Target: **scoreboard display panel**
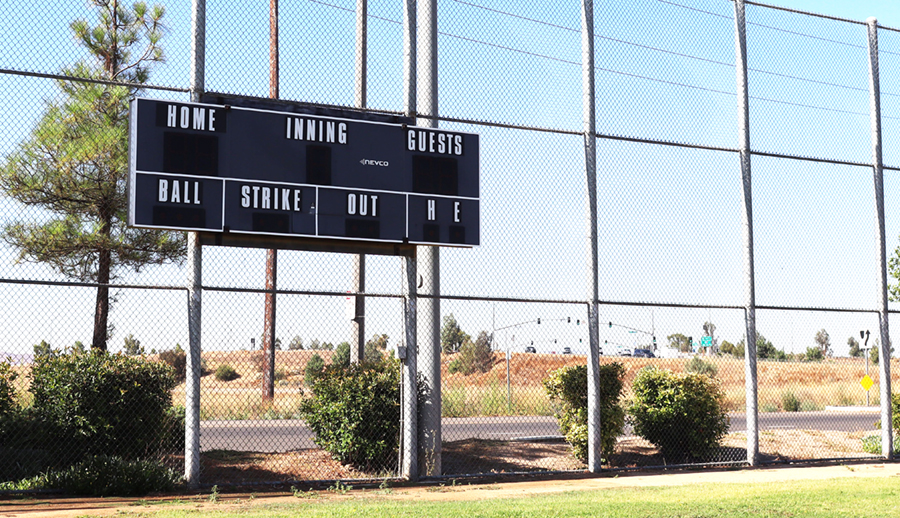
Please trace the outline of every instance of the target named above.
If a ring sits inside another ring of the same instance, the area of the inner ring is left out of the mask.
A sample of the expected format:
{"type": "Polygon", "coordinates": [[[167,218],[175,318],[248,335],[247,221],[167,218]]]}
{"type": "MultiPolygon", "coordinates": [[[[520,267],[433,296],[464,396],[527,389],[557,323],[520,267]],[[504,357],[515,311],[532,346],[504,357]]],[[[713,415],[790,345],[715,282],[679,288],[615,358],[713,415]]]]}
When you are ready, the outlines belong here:
{"type": "Polygon", "coordinates": [[[341,111],[341,117],[220,104],[175,102],[138,98],[131,101],[129,140],[129,224],[137,227],[179,230],[453,246],[476,246],[480,245],[479,135],[366,119],[356,112],[341,111]]]}

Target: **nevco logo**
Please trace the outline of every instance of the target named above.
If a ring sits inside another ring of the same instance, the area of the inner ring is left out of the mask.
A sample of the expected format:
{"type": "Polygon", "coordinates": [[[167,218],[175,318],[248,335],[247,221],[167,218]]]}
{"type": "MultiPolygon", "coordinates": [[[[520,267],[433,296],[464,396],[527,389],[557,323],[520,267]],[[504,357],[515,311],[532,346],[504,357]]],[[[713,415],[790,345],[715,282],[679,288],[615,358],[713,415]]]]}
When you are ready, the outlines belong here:
{"type": "Polygon", "coordinates": [[[388,167],[390,162],[386,161],[382,161],[366,159],[359,160],[362,165],[371,166],[388,167]]]}

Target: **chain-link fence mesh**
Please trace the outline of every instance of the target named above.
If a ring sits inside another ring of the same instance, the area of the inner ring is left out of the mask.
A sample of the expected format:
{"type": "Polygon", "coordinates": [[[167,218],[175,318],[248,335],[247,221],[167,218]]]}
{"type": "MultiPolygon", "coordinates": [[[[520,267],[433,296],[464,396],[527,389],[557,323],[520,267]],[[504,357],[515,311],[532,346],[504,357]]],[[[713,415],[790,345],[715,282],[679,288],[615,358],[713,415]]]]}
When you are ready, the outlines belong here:
{"type": "MultiPolygon", "coordinates": [[[[587,188],[598,197],[600,364],[604,410],[604,468],[747,461],[746,302],[733,3],[725,0],[634,1],[594,5],[597,183],[587,187],[582,129],[581,4],[444,0],[438,3],[438,114],[440,129],[480,134],[480,247],[440,249],[440,343],[417,347],[440,347],[440,414],[440,452],[418,453],[423,476],[580,470],[587,466],[586,383],[581,381],[590,352],[587,188]],[[668,386],[684,408],[706,408],[713,421],[665,420],[654,387],[668,386]]],[[[17,21],[0,43],[0,174],[2,348],[10,367],[0,370],[0,476],[7,484],[102,453],[157,460],[184,471],[185,357],[189,342],[184,242],[181,234],[140,233],[124,226],[128,98],[135,96],[187,102],[191,78],[191,6],[185,1],[165,6],[161,29],[153,25],[158,12],[125,6],[115,33],[98,15],[114,3],[96,1],[66,6],[12,3],[0,7],[0,19],[17,21]],[[124,371],[144,373],[166,396],[160,409],[131,393],[124,371]],[[137,363],[106,365],[81,351],[102,346],[137,363]],[[154,431],[138,437],[120,435],[130,419],[154,431]],[[77,374],[107,368],[95,386],[77,374]],[[173,371],[139,370],[161,363],[173,371]]],[[[754,235],[759,459],[762,463],[879,456],[879,268],[871,160],[870,99],[866,25],[754,4],[746,6],[754,235]]],[[[402,473],[401,371],[397,356],[406,351],[402,257],[369,255],[365,264],[365,368],[350,367],[356,287],[351,254],[281,250],[278,256],[273,395],[266,392],[267,358],[264,348],[266,250],[208,246],[203,249],[200,482],[210,484],[392,478],[402,473]]],[[[357,108],[356,2],[307,0],[280,5],[279,96],[284,100],[357,108]]],[[[205,91],[264,98],[270,95],[270,10],[265,3],[237,0],[206,6],[205,91]]],[[[366,109],[403,113],[403,3],[368,1],[366,109]]],[[[898,147],[898,30],[878,30],[887,251],[896,258],[898,147]]]]}

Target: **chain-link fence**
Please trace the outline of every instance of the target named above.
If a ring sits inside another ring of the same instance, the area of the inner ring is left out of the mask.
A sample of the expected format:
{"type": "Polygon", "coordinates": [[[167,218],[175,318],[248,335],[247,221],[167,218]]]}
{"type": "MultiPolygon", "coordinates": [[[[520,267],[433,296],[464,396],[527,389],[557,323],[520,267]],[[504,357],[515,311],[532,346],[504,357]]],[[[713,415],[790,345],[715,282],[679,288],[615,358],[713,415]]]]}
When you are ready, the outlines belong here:
{"type": "MultiPolygon", "coordinates": [[[[371,0],[361,19],[355,2],[307,0],[278,5],[278,97],[284,100],[420,117],[447,130],[480,134],[480,247],[440,249],[439,282],[420,286],[418,349],[418,473],[427,476],[578,470],[589,467],[588,381],[592,339],[599,347],[602,467],[614,469],[682,464],[799,461],[883,456],[882,343],[888,335],[881,273],[896,275],[898,169],[898,30],[878,26],[877,64],[871,77],[868,25],[748,2],[745,31],[752,183],[742,180],[741,145],[735,3],[727,0],[633,1],[592,5],[597,182],[586,185],[583,98],[582,3],[441,0],[437,5],[438,111],[411,108],[405,100],[404,3],[371,0]],[[590,294],[588,188],[597,195],[597,300],[590,294]],[[366,68],[359,68],[358,20],[366,21],[366,68]],[[872,118],[872,77],[880,78],[879,118],[872,118]],[[429,335],[421,312],[434,301],[437,311],[429,335]],[[745,200],[750,200],[752,241],[746,246],[745,200]],[[438,430],[421,409],[439,410],[438,430]],[[439,349],[435,365],[425,365],[424,352],[439,349]]],[[[190,103],[191,89],[245,97],[268,98],[272,91],[271,5],[241,0],[206,6],[200,85],[194,68],[195,14],[187,1],[164,4],[165,11],[95,0],[69,5],[11,3],[0,8],[0,17],[16,28],[0,38],[0,172],[2,233],[0,287],[5,298],[0,353],[9,358],[0,387],[0,471],[4,482],[17,481],[100,453],[161,460],[180,472],[196,461],[203,485],[402,477],[410,449],[400,360],[406,350],[404,255],[366,255],[362,288],[356,254],[279,250],[274,288],[264,249],[203,246],[198,452],[183,443],[184,404],[192,428],[188,279],[191,268],[183,234],[126,228],[128,101],[134,96],[190,103]],[[131,393],[128,376],[77,376],[105,368],[109,373],[141,372],[172,400],[157,407],[131,393]],[[95,366],[83,351],[104,347],[137,362],[95,366]],[[364,333],[364,367],[351,367],[355,333],[364,333]],[[268,365],[265,319],[275,320],[273,368],[268,365]],[[144,422],[143,437],[122,436],[125,421],[144,422]],[[172,374],[139,366],[171,364],[172,374]],[[267,316],[267,293],[278,303],[267,316]]],[[[419,95],[426,74],[419,52],[419,95]]]]}

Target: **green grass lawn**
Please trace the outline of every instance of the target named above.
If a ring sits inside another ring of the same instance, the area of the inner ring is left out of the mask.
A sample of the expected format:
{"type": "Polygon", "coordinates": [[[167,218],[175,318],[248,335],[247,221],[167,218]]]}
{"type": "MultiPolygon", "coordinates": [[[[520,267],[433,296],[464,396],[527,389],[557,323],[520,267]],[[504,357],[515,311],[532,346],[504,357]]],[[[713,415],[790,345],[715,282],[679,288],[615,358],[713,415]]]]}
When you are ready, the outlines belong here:
{"type": "MultiPolygon", "coordinates": [[[[323,498],[314,492],[300,493],[297,499],[288,503],[268,504],[262,499],[248,501],[238,504],[210,503],[185,509],[163,504],[121,509],[117,516],[188,517],[346,517],[350,518],[375,517],[467,517],[626,517],[630,518],[669,517],[713,518],[730,517],[900,517],[900,481],[889,478],[838,478],[829,480],[747,484],[729,484],[590,490],[527,497],[505,498],[491,497],[491,485],[484,488],[477,501],[416,501],[415,497],[403,498],[404,489],[349,491],[341,498],[323,498]]],[[[336,492],[322,491],[329,497],[336,492]]],[[[444,488],[448,493],[460,489],[444,488]]]]}

